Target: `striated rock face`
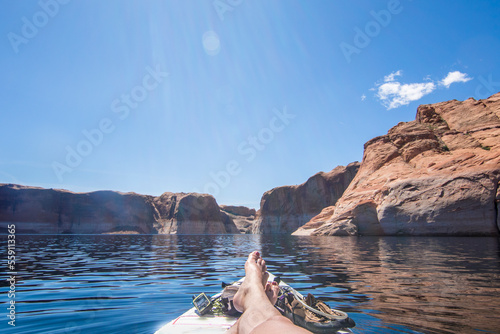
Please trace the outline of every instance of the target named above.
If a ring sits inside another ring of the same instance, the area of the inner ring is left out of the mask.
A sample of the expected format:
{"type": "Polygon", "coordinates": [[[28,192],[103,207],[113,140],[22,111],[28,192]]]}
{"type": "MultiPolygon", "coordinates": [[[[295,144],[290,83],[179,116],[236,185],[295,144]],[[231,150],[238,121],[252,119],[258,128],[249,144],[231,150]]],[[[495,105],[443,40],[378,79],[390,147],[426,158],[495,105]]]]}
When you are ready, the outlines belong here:
{"type": "Polygon", "coordinates": [[[125,232],[132,233],[152,234],[159,233],[239,233],[231,218],[221,211],[217,205],[214,198],[209,195],[197,194],[178,194],[166,193],[159,197],[109,191],[100,191],[88,193],[75,193],[63,190],[46,189],[8,184],[0,184],[0,230],[5,228],[12,223],[16,223],[16,233],[39,233],[50,234],[67,233],[84,234],[125,232]]]}
{"type": "Polygon", "coordinates": [[[321,172],[316,174],[300,185],[278,187],[266,192],[262,197],[260,207],[260,214],[253,226],[253,233],[259,234],[270,233],[292,233],[307,222],[324,208],[335,204],[356,174],[359,168],[359,163],[355,162],[345,167],[339,166],[327,173],[321,172]]]}
{"type": "Polygon", "coordinates": [[[190,194],[178,193],[171,193],[167,192],[154,199],[154,204],[157,209],[158,215],[156,220],[158,225],[158,232],[164,234],[209,234],[232,233],[239,233],[239,231],[230,217],[220,209],[212,195],[188,193],[190,194]]]}
{"type": "Polygon", "coordinates": [[[247,234],[252,234],[252,227],[255,219],[256,213],[255,209],[251,209],[243,206],[234,206],[220,205],[221,210],[225,213],[231,218],[238,229],[240,233],[247,234]]]}
{"type": "Polygon", "coordinates": [[[500,163],[500,93],[483,100],[450,101],[429,105],[423,105],[418,108],[415,121],[399,124],[391,129],[387,135],[375,138],[366,143],[363,160],[358,173],[336,206],[332,215],[325,224],[314,231],[315,235],[497,235],[500,227],[498,218],[500,163]]]}

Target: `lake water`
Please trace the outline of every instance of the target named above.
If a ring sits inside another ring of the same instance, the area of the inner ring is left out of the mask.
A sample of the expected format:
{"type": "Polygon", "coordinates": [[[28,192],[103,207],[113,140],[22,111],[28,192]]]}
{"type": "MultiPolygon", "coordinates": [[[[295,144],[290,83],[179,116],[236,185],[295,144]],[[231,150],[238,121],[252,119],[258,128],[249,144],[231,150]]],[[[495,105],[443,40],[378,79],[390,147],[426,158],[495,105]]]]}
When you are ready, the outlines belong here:
{"type": "MultiPolygon", "coordinates": [[[[221,281],[230,282],[242,277],[244,261],[251,250],[259,250],[267,262],[269,271],[279,275],[302,293],[311,293],[327,302],[330,306],[347,312],[356,322],[355,333],[500,333],[500,251],[498,238],[358,237],[311,237],[236,235],[190,236],[160,235],[17,235],[16,319],[15,328],[9,326],[7,317],[8,287],[5,274],[7,270],[2,270],[0,305],[2,312],[0,327],[16,334],[27,333],[152,333],[164,324],[191,307],[191,295],[203,292],[213,294],[219,291],[221,281]]],[[[2,236],[2,263],[6,265],[7,236],[2,236]]]]}

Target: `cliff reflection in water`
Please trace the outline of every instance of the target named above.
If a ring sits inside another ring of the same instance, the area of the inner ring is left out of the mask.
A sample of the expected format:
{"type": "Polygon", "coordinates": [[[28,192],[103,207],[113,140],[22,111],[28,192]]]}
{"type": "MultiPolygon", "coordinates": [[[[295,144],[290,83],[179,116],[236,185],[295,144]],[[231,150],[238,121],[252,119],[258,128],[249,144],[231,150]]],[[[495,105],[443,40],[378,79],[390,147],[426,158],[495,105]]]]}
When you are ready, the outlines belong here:
{"type": "Polygon", "coordinates": [[[19,303],[16,333],[49,332],[69,328],[85,333],[97,330],[102,333],[130,332],[139,333],[152,333],[162,324],[172,319],[191,306],[191,295],[200,292],[212,294],[220,291],[220,281],[230,282],[244,275],[243,263],[249,252],[256,249],[261,251],[271,272],[278,274],[303,293],[312,293],[336,308],[348,312],[357,324],[357,332],[454,333],[479,330],[496,332],[500,326],[500,317],[496,312],[500,307],[500,284],[499,243],[498,238],[478,238],[358,237],[308,237],[244,235],[19,235],[18,281],[16,299],[19,303]]]}
{"type": "MultiPolygon", "coordinates": [[[[446,237],[440,238],[390,237],[334,238],[328,237],[310,238],[306,237],[294,240],[284,239],[275,239],[276,245],[265,250],[271,254],[283,252],[286,248],[295,250],[296,255],[292,271],[301,273],[312,282],[321,284],[320,296],[335,305],[345,304],[345,312],[362,312],[367,309],[375,311],[377,317],[387,323],[398,324],[427,333],[467,333],[477,330],[497,332],[500,327],[500,317],[496,312],[500,307],[500,299],[496,297],[500,291],[499,243],[497,238],[460,238],[446,237]],[[348,301],[342,300],[328,290],[327,286],[338,289],[350,296],[348,301]]],[[[290,269],[289,264],[275,263],[276,271],[285,271],[290,269]]]]}

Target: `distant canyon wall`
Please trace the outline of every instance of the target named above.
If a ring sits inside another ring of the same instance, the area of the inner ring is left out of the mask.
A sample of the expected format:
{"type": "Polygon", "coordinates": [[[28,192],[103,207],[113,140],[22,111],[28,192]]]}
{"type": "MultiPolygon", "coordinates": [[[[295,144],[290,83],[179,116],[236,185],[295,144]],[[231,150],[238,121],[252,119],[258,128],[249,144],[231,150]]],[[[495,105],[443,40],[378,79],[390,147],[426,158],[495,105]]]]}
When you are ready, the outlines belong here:
{"type": "Polygon", "coordinates": [[[324,208],[335,204],[342,195],[358,171],[360,164],[356,162],[345,166],[339,166],[329,172],[320,172],[308,179],[305,183],[294,186],[284,186],[275,188],[264,193],[261,200],[260,211],[253,226],[253,233],[257,234],[278,233],[290,234],[306,223],[324,208]]]}
{"type": "Polygon", "coordinates": [[[190,194],[167,192],[153,199],[153,204],[156,211],[155,220],[157,227],[158,233],[165,234],[238,234],[239,231],[234,222],[227,213],[221,210],[213,196],[206,194],[188,193],[190,194]]]}
{"type": "Polygon", "coordinates": [[[84,234],[124,232],[132,232],[144,234],[201,234],[240,233],[230,216],[221,210],[211,195],[190,193],[165,193],[158,197],[131,193],[122,193],[111,191],[99,191],[87,193],[75,193],[64,190],[48,189],[8,184],[0,184],[0,228],[5,229],[9,223],[16,223],[16,233],[33,233],[54,234],[65,233],[84,234]]]}
{"type": "Polygon", "coordinates": [[[255,209],[251,209],[243,206],[238,206],[220,205],[221,210],[226,214],[233,220],[239,231],[243,234],[252,234],[252,230],[253,224],[255,220],[256,214],[257,214],[255,209]]]}

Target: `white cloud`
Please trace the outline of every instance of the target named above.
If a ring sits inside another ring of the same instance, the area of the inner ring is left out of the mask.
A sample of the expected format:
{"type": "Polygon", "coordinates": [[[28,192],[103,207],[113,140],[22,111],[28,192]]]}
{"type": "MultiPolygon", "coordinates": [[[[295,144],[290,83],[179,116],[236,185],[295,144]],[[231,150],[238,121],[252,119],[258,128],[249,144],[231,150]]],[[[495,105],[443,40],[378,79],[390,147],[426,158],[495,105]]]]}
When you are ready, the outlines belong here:
{"type": "Polygon", "coordinates": [[[366,99],[366,95],[364,93],[361,97],[361,101],[364,101],[366,99]]]}
{"type": "Polygon", "coordinates": [[[419,100],[424,96],[431,93],[436,89],[438,84],[447,88],[453,83],[458,82],[466,82],[472,79],[467,74],[459,72],[460,71],[449,72],[445,78],[439,82],[435,82],[428,76],[424,78],[425,82],[415,83],[400,83],[396,78],[402,76],[402,71],[400,70],[391,73],[388,75],[384,76],[383,83],[375,83],[375,87],[369,90],[377,91],[375,95],[388,110],[400,107],[408,104],[413,101],[419,100]]]}
{"type": "Polygon", "coordinates": [[[382,103],[388,110],[409,104],[411,102],[419,99],[435,90],[436,86],[433,82],[419,83],[402,84],[399,82],[395,81],[395,77],[402,75],[401,70],[390,74],[384,77],[384,83],[378,86],[376,96],[380,99],[382,103]]]}
{"type": "Polygon", "coordinates": [[[384,77],[384,82],[392,82],[394,81],[396,76],[402,76],[402,71],[400,70],[397,71],[392,73],[384,77]]]}
{"type": "Polygon", "coordinates": [[[460,82],[466,82],[471,80],[473,78],[468,77],[467,73],[462,73],[458,71],[453,71],[455,72],[449,72],[446,77],[442,80],[439,83],[447,88],[453,83],[460,82]]]}

